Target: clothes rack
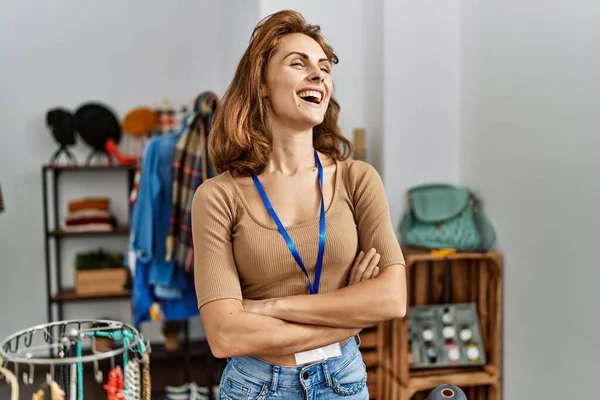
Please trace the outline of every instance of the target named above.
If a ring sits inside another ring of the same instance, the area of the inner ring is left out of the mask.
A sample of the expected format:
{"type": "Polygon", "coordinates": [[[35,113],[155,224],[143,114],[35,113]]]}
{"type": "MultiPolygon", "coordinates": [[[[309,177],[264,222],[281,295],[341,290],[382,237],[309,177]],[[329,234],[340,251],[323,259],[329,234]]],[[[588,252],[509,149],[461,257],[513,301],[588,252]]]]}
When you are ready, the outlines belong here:
{"type": "MultiPolygon", "coordinates": [[[[143,148],[130,197],[131,212],[130,241],[127,258],[132,277],[133,324],[137,329],[143,322],[182,321],[184,335],[182,365],[186,382],[190,382],[192,366],[190,353],[189,318],[197,318],[199,314],[192,270],[193,258],[193,247],[191,231],[191,201],[196,190],[205,180],[214,176],[215,172],[208,158],[207,140],[218,103],[218,97],[210,91],[201,93],[196,99],[193,109],[183,115],[178,129],[160,133],[148,139],[143,148]]],[[[212,394],[213,379],[211,370],[215,363],[209,349],[205,356],[207,365],[210,371],[209,386],[212,394]]]]}
{"type": "MultiPolygon", "coordinates": [[[[93,365],[95,379],[98,384],[102,384],[107,393],[109,400],[123,399],[130,400],[149,400],[151,395],[151,385],[149,377],[150,359],[150,343],[146,341],[138,330],[128,324],[117,321],[92,319],[81,319],[52,322],[25,329],[12,334],[0,343],[0,358],[2,371],[7,370],[10,363],[14,365],[14,376],[19,377],[19,364],[28,366],[23,373],[23,383],[28,386],[33,385],[36,366],[49,366],[45,385],[51,385],[62,393],[54,398],[70,400],[83,400],[83,368],[89,365],[93,365]],[[114,344],[108,351],[97,351],[96,346],[96,338],[111,338],[114,344]],[[98,368],[100,360],[110,360],[111,368],[105,383],[103,372],[98,368]],[[141,376],[140,365],[144,370],[144,380],[141,376]],[[83,350],[87,345],[91,346],[89,350],[83,350]]],[[[18,391],[18,378],[11,383],[11,388],[18,391]]],[[[40,392],[43,399],[43,387],[40,392]]]]}

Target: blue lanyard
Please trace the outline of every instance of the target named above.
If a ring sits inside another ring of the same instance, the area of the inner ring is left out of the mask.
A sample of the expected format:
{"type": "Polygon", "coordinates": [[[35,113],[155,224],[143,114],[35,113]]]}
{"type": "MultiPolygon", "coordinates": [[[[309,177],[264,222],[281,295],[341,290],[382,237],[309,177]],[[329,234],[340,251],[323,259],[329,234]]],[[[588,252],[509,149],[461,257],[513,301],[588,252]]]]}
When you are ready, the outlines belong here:
{"type": "Polygon", "coordinates": [[[315,149],[315,158],[318,169],[319,183],[321,190],[320,226],[319,244],[314,283],[311,284],[308,272],[300,256],[294,243],[275,212],[256,174],[253,174],[253,180],[258,191],[266,207],[277,226],[281,234],[284,238],[294,258],[308,280],[310,294],[317,294],[319,291],[319,286],[322,268],[326,238],[325,207],[323,193],[323,168],[315,149]]]}

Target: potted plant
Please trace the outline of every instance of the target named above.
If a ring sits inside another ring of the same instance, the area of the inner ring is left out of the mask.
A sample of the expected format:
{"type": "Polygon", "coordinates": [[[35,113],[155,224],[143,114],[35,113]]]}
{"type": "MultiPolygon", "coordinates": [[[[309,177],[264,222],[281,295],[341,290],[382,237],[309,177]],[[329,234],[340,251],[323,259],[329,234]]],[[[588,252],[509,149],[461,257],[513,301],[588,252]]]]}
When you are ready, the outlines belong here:
{"type": "Polygon", "coordinates": [[[105,295],[127,293],[126,286],[129,274],[129,270],[124,265],[124,256],[121,254],[113,254],[100,249],[100,250],[77,254],[75,261],[75,290],[78,295],[105,295]]]}
{"type": "Polygon", "coordinates": [[[165,350],[171,352],[179,350],[181,341],[181,337],[180,336],[182,328],[182,321],[164,321],[162,327],[162,332],[165,338],[165,350]]]}

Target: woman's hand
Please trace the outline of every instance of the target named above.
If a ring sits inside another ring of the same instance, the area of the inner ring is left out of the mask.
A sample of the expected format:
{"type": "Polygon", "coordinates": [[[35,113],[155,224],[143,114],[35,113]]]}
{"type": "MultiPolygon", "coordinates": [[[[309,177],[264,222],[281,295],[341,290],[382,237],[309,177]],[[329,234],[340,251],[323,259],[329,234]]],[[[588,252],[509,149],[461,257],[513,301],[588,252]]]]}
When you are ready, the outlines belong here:
{"type": "Polygon", "coordinates": [[[350,273],[348,286],[359,283],[359,282],[377,277],[380,271],[378,264],[381,257],[373,247],[366,253],[362,250],[356,258],[350,273]]]}

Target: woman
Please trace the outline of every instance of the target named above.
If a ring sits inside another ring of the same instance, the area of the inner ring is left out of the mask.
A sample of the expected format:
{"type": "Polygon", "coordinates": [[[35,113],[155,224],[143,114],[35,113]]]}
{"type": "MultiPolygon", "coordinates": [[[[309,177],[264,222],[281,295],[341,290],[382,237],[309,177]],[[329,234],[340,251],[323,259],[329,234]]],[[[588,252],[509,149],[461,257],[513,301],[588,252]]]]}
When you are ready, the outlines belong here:
{"type": "Polygon", "coordinates": [[[334,100],[331,67],[339,60],[321,36],[319,26],[308,25],[299,13],[283,11],[267,17],[255,28],[250,43],[216,114],[209,141],[209,150],[212,161],[220,175],[204,182],[194,196],[192,211],[196,290],[203,324],[211,350],[216,357],[230,359],[221,379],[220,396],[224,399],[328,399],[332,398],[367,399],[366,372],[356,338],[361,329],[385,320],[404,317],[406,306],[404,260],[393,229],[383,184],[375,169],[363,162],[348,160],[351,144],[338,129],[339,104],[334,100]]]}

